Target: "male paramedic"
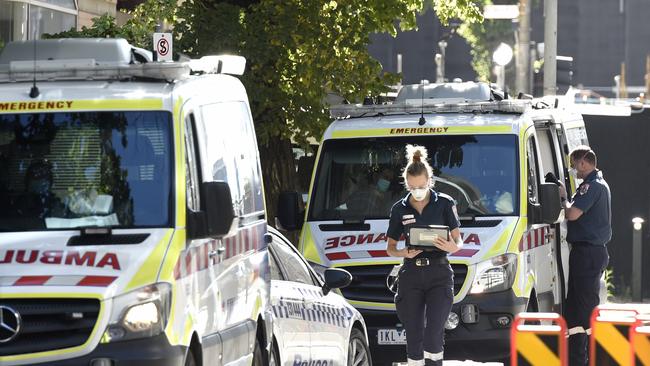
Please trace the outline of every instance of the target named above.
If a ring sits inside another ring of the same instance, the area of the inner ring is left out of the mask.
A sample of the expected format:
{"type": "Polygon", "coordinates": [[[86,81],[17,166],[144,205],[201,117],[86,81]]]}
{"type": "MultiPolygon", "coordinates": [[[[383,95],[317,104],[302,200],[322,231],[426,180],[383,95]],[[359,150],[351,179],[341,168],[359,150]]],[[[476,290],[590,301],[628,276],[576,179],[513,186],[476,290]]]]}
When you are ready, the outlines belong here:
{"type": "Polygon", "coordinates": [[[570,153],[571,172],[575,178],[583,180],[570,200],[567,200],[567,193],[564,187],[560,189],[568,225],[567,241],[571,244],[568,289],[565,316],[569,330],[569,357],[571,366],[586,366],[588,361],[587,347],[590,331],[590,317],[593,310],[600,302],[599,295],[600,279],[608,263],[609,258],[606,245],[612,237],[611,220],[611,191],[601,171],[597,169],[596,153],[587,146],[579,146],[570,153]]]}

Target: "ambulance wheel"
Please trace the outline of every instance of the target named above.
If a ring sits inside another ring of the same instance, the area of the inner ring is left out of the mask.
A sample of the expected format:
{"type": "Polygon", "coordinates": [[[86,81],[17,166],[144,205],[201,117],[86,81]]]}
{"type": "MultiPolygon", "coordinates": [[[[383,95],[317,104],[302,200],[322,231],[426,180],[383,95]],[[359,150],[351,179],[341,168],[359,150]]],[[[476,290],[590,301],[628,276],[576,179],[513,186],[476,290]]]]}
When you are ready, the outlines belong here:
{"type": "Polygon", "coordinates": [[[192,349],[190,348],[189,348],[185,359],[184,366],[196,366],[197,364],[196,362],[194,353],[192,349]]]}
{"type": "Polygon", "coordinates": [[[256,339],[255,344],[255,346],[253,356],[253,361],[252,366],[263,366],[264,364],[264,357],[261,346],[260,347],[259,339],[256,339]]]}
{"type": "MultiPolygon", "coordinates": [[[[529,300],[527,305],[526,312],[529,313],[538,313],[539,311],[539,305],[535,290],[533,289],[531,292],[529,300]]],[[[532,320],[534,321],[525,321],[524,324],[529,325],[541,325],[541,321],[537,320],[532,320]]]]}
{"type": "Polygon", "coordinates": [[[363,333],[357,328],[353,328],[350,337],[348,351],[348,361],[347,366],[372,366],[370,353],[367,342],[363,333]]]}

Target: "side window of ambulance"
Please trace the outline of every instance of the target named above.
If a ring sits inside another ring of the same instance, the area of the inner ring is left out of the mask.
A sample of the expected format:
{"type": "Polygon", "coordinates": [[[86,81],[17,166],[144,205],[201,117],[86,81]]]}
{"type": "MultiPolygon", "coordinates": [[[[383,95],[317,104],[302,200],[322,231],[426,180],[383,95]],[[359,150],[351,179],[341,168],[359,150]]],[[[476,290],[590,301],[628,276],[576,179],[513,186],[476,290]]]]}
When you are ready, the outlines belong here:
{"type": "Polygon", "coordinates": [[[274,235],[272,245],[277,256],[280,263],[281,262],[286,272],[286,278],[291,281],[302,283],[310,285],[315,285],[311,275],[303,260],[298,255],[292,251],[292,249],[279,238],[274,235]]]}
{"type": "Polygon", "coordinates": [[[190,114],[185,121],[185,141],[186,171],[187,175],[186,179],[187,205],[188,208],[194,211],[200,211],[199,191],[198,164],[196,150],[196,141],[194,135],[194,130],[195,122],[194,115],[190,114]]]}
{"type": "Polygon", "coordinates": [[[569,154],[572,150],[581,145],[588,145],[587,133],[584,125],[579,127],[575,127],[566,129],[566,135],[569,152],[569,154]]]}
{"type": "Polygon", "coordinates": [[[236,214],[242,216],[254,213],[263,213],[263,207],[261,178],[253,129],[247,106],[244,102],[225,102],[202,106],[203,125],[206,150],[207,162],[203,167],[203,176],[210,180],[222,180],[229,183],[236,214]]]}
{"type": "Polygon", "coordinates": [[[527,146],[528,175],[528,196],[529,202],[534,203],[538,203],[538,183],[537,154],[535,140],[532,136],[528,139],[527,146]]]}

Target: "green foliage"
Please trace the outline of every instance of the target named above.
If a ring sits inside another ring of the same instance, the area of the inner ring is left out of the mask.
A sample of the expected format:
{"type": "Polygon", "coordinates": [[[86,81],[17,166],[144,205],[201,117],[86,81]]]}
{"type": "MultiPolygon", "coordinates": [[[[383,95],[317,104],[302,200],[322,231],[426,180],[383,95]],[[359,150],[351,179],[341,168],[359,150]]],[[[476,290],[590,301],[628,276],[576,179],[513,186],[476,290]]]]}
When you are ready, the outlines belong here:
{"type": "MultiPolygon", "coordinates": [[[[472,65],[481,80],[486,81],[490,80],[492,61],[492,54],[498,45],[502,42],[514,46],[514,32],[512,24],[510,20],[490,20],[492,19],[481,22],[475,22],[465,21],[457,31],[467,42],[471,48],[470,52],[473,58],[472,65]]],[[[501,0],[498,4],[517,4],[518,0],[501,0]]],[[[487,4],[491,4],[492,0],[481,0],[481,7],[487,4]]],[[[514,67],[512,63],[509,67],[514,67]]]]}
{"type": "Polygon", "coordinates": [[[479,6],[482,2],[479,0],[475,1],[469,0],[433,0],[435,12],[443,25],[447,25],[450,19],[461,19],[470,24],[483,22],[482,10],[479,6]]]}
{"type": "Polygon", "coordinates": [[[292,139],[304,143],[308,137],[318,138],[330,121],[324,101],[330,91],[352,101],[359,101],[368,95],[376,95],[398,80],[398,75],[382,74],[380,64],[370,56],[367,50],[371,32],[386,32],[397,35],[397,26],[404,30],[416,28],[416,16],[426,4],[433,6],[444,25],[450,18],[461,18],[471,25],[481,20],[480,10],[473,0],[379,0],[371,2],[364,1],[294,0],[261,0],[244,7],[229,2],[208,0],[188,0],[177,8],[175,0],[146,0],[131,13],[132,18],[122,26],[117,26],[114,17],[106,15],[93,19],[93,26],[45,36],[47,38],[80,37],[121,37],[140,47],[151,49],[152,34],[161,23],[174,26],[176,51],[192,56],[220,53],[233,53],[246,56],[248,67],[243,79],[249,93],[260,142],[266,144],[275,138],[292,139]]]}

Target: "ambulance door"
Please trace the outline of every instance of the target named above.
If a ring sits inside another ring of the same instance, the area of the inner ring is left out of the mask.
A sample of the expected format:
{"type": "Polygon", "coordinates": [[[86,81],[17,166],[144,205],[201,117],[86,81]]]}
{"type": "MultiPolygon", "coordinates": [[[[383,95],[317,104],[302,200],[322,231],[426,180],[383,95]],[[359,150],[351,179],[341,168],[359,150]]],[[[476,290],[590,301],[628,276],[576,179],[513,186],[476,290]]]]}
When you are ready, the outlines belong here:
{"type": "Polygon", "coordinates": [[[306,309],[305,294],[311,280],[308,270],[302,260],[292,252],[288,244],[278,236],[272,235],[272,242],[269,246],[271,275],[271,304],[274,317],[273,322],[274,334],[279,346],[283,365],[309,364],[311,357],[311,333],[310,320],[306,309]]]}
{"type": "MultiPolygon", "coordinates": [[[[585,128],[580,116],[577,116],[577,120],[556,124],[556,131],[557,141],[560,147],[563,177],[561,179],[567,190],[568,197],[571,197],[575,191],[577,183],[568,173],[570,166],[570,159],[569,157],[570,151],[580,145],[588,145],[588,142],[585,128]]],[[[560,226],[560,240],[562,247],[561,256],[561,260],[563,264],[564,274],[564,291],[565,299],[568,289],[568,278],[569,254],[570,252],[568,242],[566,241],[567,233],[567,227],[566,220],[563,220],[560,226]]]]}
{"type": "MultiPolygon", "coordinates": [[[[562,263],[562,252],[566,249],[566,243],[561,240],[561,220],[554,224],[541,226],[543,238],[536,257],[536,267],[538,272],[537,293],[540,311],[560,311],[564,300],[564,292],[565,288],[564,277],[565,272],[562,263]]],[[[540,177],[547,183],[553,183],[552,179],[548,176],[550,172],[561,183],[564,174],[561,147],[558,141],[556,124],[550,117],[534,121],[538,146],[539,166],[540,177]]]]}
{"type": "Polygon", "coordinates": [[[213,241],[214,245],[206,249],[210,268],[210,278],[209,289],[203,301],[205,311],[211,313],[204,317],[220,334],[223,344],[223,363],[228,364],[251,354],[250,347],[255,339],[255,319],[250,318],[255,315],[257,303],[257,294],[253,287],[258,267],[252,264],[252,258],[257,244],[253,242],[260,225],[264,225],[263,221],[255,217],[264,214],[255,211],[253,206],[248,205],[249,192],[254,186],[250,180],[252,166],[257,160],[249,156],[250,146],[255,144],[246,133],[243,133],[242,102],[235,101],[219,102],[206,99],[200,107],[201,119],[197,129],[202,161],[200,178],[202,182],[219,181],[227,182],[230,189],[234,212],[238,225],[235,234],[213,241]]]}
{"type": "MultiPolygon", "coordinates": [[[[210,238],[196,238],[189,241],[181,262],[180,274],[185,286],[180,290],[186,297],[188,314],[196,320],[195,324],[197,332],[204,338],[204,353],[214,355],[215,359],[220,359],[222,351],[221,339],[217,333],[217,302],[215,288],[212,284],[214,280],[213,263],[209,254],[216,249],[217,242],[210,238]]],[[[202,159],[197,131],[200,121],[200,116],[192,112],[186,112],[185,125],[186,200],[186,205],[188,213],[201,211],[201,197],[200,193],[201,171],[200,166],[202,159]]]]}

